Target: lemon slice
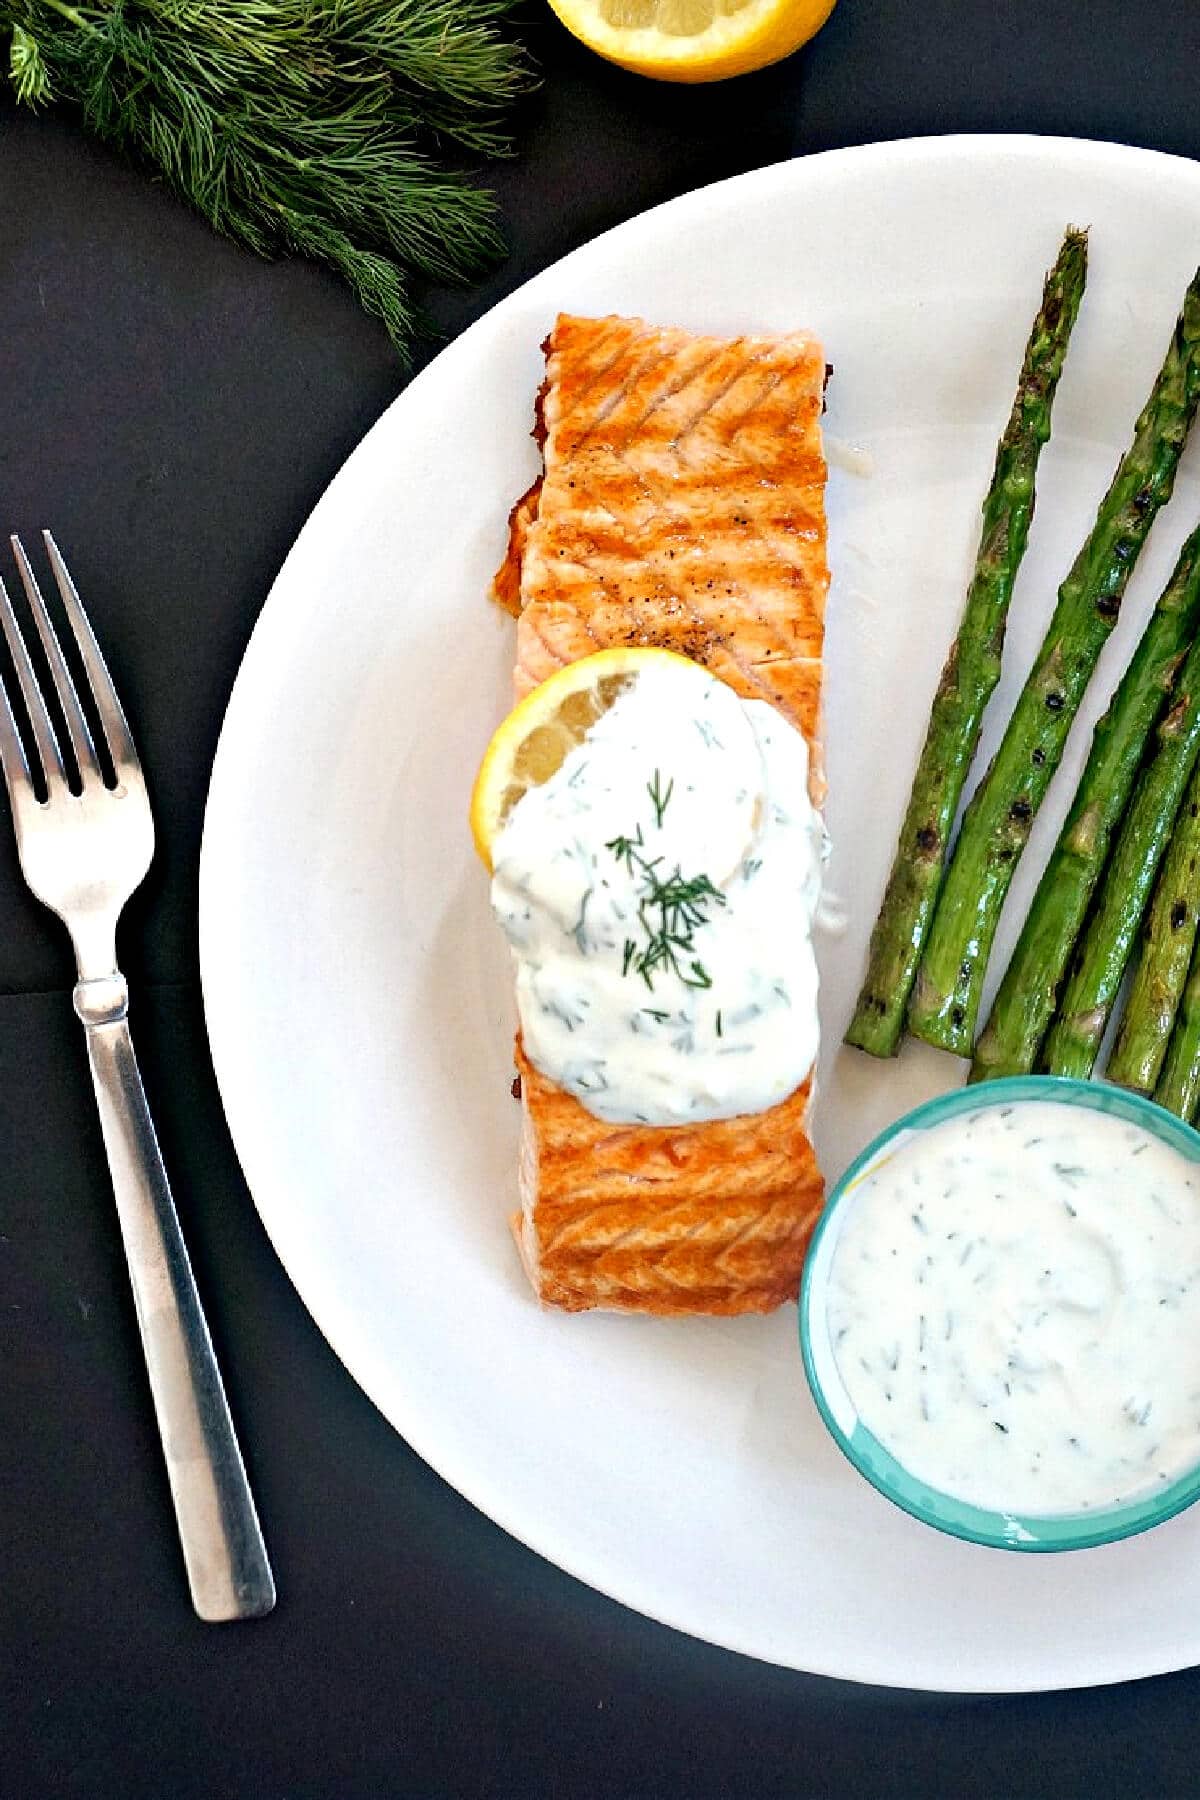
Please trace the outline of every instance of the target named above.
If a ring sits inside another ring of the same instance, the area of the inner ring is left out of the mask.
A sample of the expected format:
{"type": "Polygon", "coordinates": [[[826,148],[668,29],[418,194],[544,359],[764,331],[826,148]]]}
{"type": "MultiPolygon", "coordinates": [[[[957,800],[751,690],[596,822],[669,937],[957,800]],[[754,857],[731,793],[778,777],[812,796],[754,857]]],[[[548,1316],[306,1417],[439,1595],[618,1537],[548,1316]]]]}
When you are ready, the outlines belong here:
{"type": "Polygon", "coordinates": [[[501,723],[487,747],[475,782],[470,805],[470,824],[476,849],[490,871],[494,839],[511,810],[530,787],[545,783],[584,739],[589,728],[645,668],[664,663],[683,664],[694,671],[697,666],[688,659],[660,648],[614,646],[566,665],[530,692],[501,723]]]}
{"type": "Polygon", "coordinates": [[[572,34],[604,58],[634,72],[676,82],[708,82],[760,69],[792,53],[811,38],[825,22],[833,8],[834,0],[549,0],[553,10],[572,34]]]}

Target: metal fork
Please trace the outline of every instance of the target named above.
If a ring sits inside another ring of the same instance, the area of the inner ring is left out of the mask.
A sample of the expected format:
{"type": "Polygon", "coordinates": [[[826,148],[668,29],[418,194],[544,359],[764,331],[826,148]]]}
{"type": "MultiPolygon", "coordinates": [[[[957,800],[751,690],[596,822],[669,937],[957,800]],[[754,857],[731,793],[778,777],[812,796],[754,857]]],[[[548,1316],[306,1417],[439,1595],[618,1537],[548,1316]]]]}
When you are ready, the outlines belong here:
{"type": "Polygon", "coordinates": [[[4,584],[0,579],[0,618],[27,711],[46,798],[39,798],[6,690],[0,677],[0,763],[9,795],[22,871],[32,892],[65,923],[72,939],[78,971],[73,1004],[85,1030],[102,1130],[193,1603],[202,1620],[217,1621],[264,1615],[276,1602],[272,1573],[133,1050],[127,1019],[128,986],[117,968],[115,938],[119,914],[149,868],[154,846],[152,813],[139,760],[120,702],[65,562],[49,531],[43,534],[50,563],[79,651],[116,779],[108,785],[75,686],[28,558],[17,536],[10,540],[80,773],[77,792],[73,791],[57,736],[4,584]]]}

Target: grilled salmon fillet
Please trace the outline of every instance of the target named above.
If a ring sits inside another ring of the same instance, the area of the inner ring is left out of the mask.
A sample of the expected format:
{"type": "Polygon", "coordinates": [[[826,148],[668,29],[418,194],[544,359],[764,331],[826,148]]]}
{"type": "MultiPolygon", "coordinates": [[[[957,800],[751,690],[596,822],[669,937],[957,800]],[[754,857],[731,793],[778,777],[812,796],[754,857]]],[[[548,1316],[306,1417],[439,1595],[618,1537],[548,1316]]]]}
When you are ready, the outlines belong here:
{"type": "MultiPolygon", "coordinates": [[[[493,597],[517,617],[516,691],[519,698],[565,663],[612,644],[659,645],[703,663],[745,698],[768,700],[802,731],[809,745],[811,798],[824,797],[821,725],[823,625],[828,579],[820,425],[826,370],[822,348],[809,333],[721,338],[650,326],[638,319],[559,317],[546,344],[546,379],[537,397],[535,435],[543,449],[545,472],[512,510],[507,554],[493,584],[493,597]]],[[[614,1125],[598,1119],[530,1064],[518,1039],[516,1054],[523,1110],[519,1212],[513,1226],[529,1278],[542,1301],[573,1312],[598,1307],[663,1314],[766,1312],[796,1296],[805,1248],[823,1198],[823,1182],[807,1132],[812,1077],[783,1102],[762,1113],[685,1126],[614,1125]]]]}

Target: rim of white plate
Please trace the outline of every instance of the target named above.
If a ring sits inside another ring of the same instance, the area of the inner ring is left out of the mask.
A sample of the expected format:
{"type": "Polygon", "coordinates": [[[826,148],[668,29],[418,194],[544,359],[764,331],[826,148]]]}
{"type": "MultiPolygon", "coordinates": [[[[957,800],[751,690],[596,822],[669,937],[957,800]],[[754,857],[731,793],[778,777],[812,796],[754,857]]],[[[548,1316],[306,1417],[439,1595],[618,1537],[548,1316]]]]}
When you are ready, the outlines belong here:
{"type": "MultiPolygon", "coordinates": [[[[239,805],[244,782],[243,744],[257,739],[252,707],[259,669],[268,670],[277,629],[284,619],[276,601],[323,528],[322,517],[341,493],[350,493],[396,409],[404,407],[455,360],[468,356],[478,338],[619,236],[627,250],[653,240],[662,221],[685,222],[689,213],[704,216],[713,196],[744,188],[785,190],[800,171],[818,167],[999,157],[1015,160],[1074,159],[1094,174],[1098,166],[1159,168],[1194,182],[1200,199],[1200,165],[1183,156],[1100,140],[1028,133],[948,133],[877,141],[799,156],[699,187],[611,227],[527,279],[466,328],[411,380],[363,437],[318,498],[274,580],[252,632],[232,689],[215,754],[204,818],[199,879],[199,958],[205,1019],[218,1087],[234,1147],[257,1211],[281,1264],[324,1338],[385,1419],[435,1472],[488,1519],[542,1558],[596,1591],[678,1632],[760,1661],[768,1660],[749,1637],[733,1631],[710,1637],[669,1612],[626,1598],[607,1574],[568,1547],[546,1542],[491,1495],[472,1469],[438,1443],[434,1421],[417,1417],[397,1422],[397,1371],[358,1330],[353,1310],[324,1286],[301,1236],[289,1235],[286,1199],[272,1196],[272,1138],[251,1091],[234,1081],[236,1022],[227,1009],[220,968],[222,936],[232,923],[221,905],[219,862],[225,808],[239,805]]],[[[1015,1679],[1004,1687],[945,1683],[932,1691],[994,1693],[1062,1690],[1081,1685],[1098,1686],[1165,1673],[1190,1665],[1169,1650],[1131,1665],[1117,1661],[1076,1681],[1015,1679]]],[[[870,1685],[897,1687],[895,1654],[860,1657],[853,1667],[838,1658],[807,1657],[804,1665],[786,1662],[775,1666],[870,1685]]]]}

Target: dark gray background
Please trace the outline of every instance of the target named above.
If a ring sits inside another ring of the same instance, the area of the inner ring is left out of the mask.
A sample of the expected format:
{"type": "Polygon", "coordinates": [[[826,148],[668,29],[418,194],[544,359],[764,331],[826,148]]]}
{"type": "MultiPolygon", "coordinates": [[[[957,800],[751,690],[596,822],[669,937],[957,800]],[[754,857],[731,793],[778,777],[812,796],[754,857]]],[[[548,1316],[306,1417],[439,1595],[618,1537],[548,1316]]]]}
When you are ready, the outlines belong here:
{"type": "MultiPolygon", "coordinates": [[[[196,870],[205,786],[225,703],[258,608],[300,524],[345,456],[403,384],[383,334],[330,278],[304,265],[266,266],[218,241],[173,201],[89,143],[71,124],[0,109],[0,526],[30,534],[52,522],[100,627],[153,779],[162,848],[123,937],[144,1070],[274,1556],[282,1600],[269,1621],[219,1630],[195,1622],[186,1599],[82,1053],[65,938],[21,887],[6,826],[0,833],[0,1787],[6,1796],[260,1796],[267,1800],[384,1795],[1123,1796],[1200,1794],[1200,1675],[1073,1695],[989,1700],[863,1690],[768,1668],[677,1636],[586,1590],[504,1536],[420,1463],[355,1388],[311,1323],[264,1238],[231,1150],[207,1056],[196,974],[196,870]]],[[[1004,0],[843,0],[816,43],[783,67],[715,89],[669,89],[620,74],[574,46],[539,4],[517,15],[546,83],[521,116],[519,157],[497,172],[512,254],[486,287],[432,300],[449,336],[528,275],[605,227],[668,196],[755,165],[845,143],[950,130],[1029,130],[1102,137],[1200,155],[1200,9],[1193,0],[1004,0]]]]}

